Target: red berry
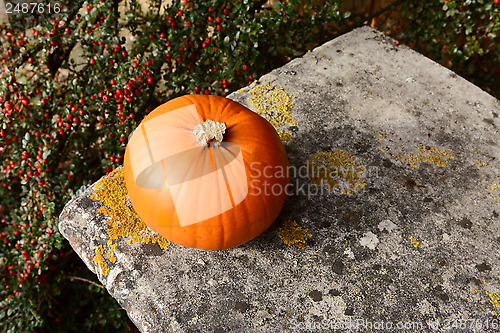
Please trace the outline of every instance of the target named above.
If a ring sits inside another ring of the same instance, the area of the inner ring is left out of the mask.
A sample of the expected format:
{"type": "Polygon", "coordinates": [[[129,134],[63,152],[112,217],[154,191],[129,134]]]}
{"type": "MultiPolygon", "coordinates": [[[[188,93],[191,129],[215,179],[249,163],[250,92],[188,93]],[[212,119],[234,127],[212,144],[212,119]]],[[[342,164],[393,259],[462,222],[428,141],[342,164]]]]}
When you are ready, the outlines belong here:
{"type": "Polygon", "coordinates": [[[221,18],[220,17],[216,17],[215,20],[216,23],[221,23],[221,18]]]}
{"type": "Polygon", "coordinates": [[[148,77],[147,81],[149,84],[153,84],[154,83],[154,79],[150,77],[148,77]]]}
{"type": "Polygon", "coordinates": [[[104,95],[103,94],[102,99],[104,102],[108,102],[109,100],[109,96],[108,95],[104,95]]]}
{"type": "Polygon", "coordinates": [[[80,104],[84,104],[84,102],[85,102],[83,98],[80,98],[79,101],[80,104]]]}
{"type": "Polygon", "coordinates": [[[93,8],[92,5],[89,4],[86,8],[87,11],[89,11],[93,8]]]}
{"type": "Polygon", "coordinates": [[[111,79],[110,83],[112,84],[110,85],[116,85],[116,80],[115,79],[111,79]]]}

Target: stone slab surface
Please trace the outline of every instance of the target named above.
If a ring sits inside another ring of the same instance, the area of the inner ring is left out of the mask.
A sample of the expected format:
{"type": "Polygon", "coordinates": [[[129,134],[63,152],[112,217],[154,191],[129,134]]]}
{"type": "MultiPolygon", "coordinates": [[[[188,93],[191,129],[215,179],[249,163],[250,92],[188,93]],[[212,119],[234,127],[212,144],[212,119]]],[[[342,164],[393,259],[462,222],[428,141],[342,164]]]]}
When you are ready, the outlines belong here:
{"type": "Polygon", "coordinates": [[[280,216],[266,232],[251,242],[229,250],[211,252],[162,243],[143,227],[113,235],[104,204],[95,197],[96,186],[90,188],[69,202],[60,216],[60,231],[142,332],[303,332],[307,331],[364,332],[498,332],[500,323],[500,196],[499,101],[445,68],[374,30],[363,27],[333,40],[261,78],[229,97],[273,119],[284,140],[291,166],[298,170],[291,178],[290,195],[280,216]],[[329,174],[311,174],[312,166],[329,166],[329,174]]]}

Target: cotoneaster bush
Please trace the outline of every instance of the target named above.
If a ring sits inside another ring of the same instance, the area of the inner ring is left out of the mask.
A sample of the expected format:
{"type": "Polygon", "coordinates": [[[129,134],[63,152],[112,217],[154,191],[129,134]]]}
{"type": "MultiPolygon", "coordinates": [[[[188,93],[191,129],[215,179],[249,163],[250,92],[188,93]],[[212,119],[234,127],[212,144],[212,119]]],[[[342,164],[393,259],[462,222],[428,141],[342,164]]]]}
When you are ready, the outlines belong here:
{"type": "Polygon", "coordinates": [[[61,0],[52,2],[52,7],[13,7],[9,20],[0,27],[0,328],[3,332],[37,331],[107,331],[126,330],[126,314],[106,292],[69,246],[57,230],[58,216],[65,204],[78,192],[121,164],[128,136],[146,114],[160,104],[174,97],[186,94],[211,94],[224,95],[251,82],[256,78],[305,51],[307,46],[322,43],[327,36],[321,34],[326,24],[338,24],[341,19],[338,0],[322,5],[309,5],[297,0],[290,0],[266,9],[261,7],[266,1],[175,1],[167,7],[160,1],[151,1],[141,5],[134,1],[77,1],[61,0]]]}
{"type": "Polygon", "coordinates": [[[460,75],[471,81],[494,96],[500,99],[500,0],[439,0],[425,1],[412,0],[404,1],[401,11],[402,18],[401,23],[394,36],[411,47],[448,67],[460,75]]]}
{"type": "MultiPolygon", "coordinates": [[[[52,7],[19,7],[0,28],[0,328],[4,332],[36,331],[64,332],[75,331],[127,331],[126,315],[72,250],[57,230],[57,218],[64,205],[77,193],[121,164],[129,134],[146,114],[160,104],[183,94],[226,94],[248,84],[261,75],[329,39],[345,25],[348,14],[339,12],[340,0],[314,2],[290,0],[270,6],[264,1],[175,1],[167,7],[159,1],[79,1],[62,0],[51,2],[52,7]]],[[[498,34],[499,30],[499,0],[443,0],[423,1],[404,1],[400,11],[402,19],[392,30],[395,37],[426,55],[437,60],[496,96],[500,95],[498,34]]]]}

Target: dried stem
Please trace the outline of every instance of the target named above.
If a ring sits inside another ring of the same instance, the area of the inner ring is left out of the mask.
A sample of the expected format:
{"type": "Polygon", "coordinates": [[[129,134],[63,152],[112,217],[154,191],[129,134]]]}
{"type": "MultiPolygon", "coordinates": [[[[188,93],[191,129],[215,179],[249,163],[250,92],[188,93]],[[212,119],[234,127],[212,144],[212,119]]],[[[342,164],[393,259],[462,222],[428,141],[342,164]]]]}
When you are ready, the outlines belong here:
{"type": "Polygon", "coordinates": [[[83,281],[96,286],[100,288],[104,288],[104,286],[87,279],[79,277],[73,276],[66,276],[65,278],[73,279],[83,281]]]}

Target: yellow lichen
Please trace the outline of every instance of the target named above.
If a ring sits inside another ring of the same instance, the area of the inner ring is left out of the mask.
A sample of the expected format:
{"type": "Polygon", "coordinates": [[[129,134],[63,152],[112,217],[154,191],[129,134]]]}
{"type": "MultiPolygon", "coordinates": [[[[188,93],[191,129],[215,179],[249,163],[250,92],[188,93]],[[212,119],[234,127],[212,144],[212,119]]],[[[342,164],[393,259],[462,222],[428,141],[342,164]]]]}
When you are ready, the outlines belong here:
{"type": "Polygon", "coordinates": [[[116,257],[114,251],[116,249],[117,245],[117,243],[114,243],[114,245],[112,239],[108,240],[109,248],[109,252],[108,252],[106,257],[113,263],[117,262],[116,261],[116,257]]]}
{"type": "MultiPolygon", "coordinates": [[[[475,162],[476,167],[479,169],[488,165],[485,159],[488,159],[488,157],[484,155],[479,159],[476,159],[475,162]]],[[[476,152],[473,154],[477,155],[480,153],[476,152]]]]}
{"type": "Polygon", "coordinates": [[[288,142],[292,140],[292,134],[289,130],[289,126],[297,126],[298,121],[290,115],[294,104],[292,100],[292,96],[287,94],[284,89],[276,85],[265,84],[263,85],[259,85],[252,89],[250,92],[251,97],[249,99],[251,106],[257,110],[256,112],[267,120],[277,131],[282,141],[288,142]]]}
{"type": "MultiPolygon", "coordinates": [[[[417,168],[420,164],[425,162],[431,164],[441,167],[445,166],[451,159],[454,159],[451,149],[446,150],[442,150],[436,147],[434,147],[427,145],[421,144],[417,147],[418,153],[409,153],[400,145],[384,146],[378,147],[392,157],[397,159],[402,163],[417,168]]],[[[382,134],[378,132],[377,137],[380,143],[386,142],[386,137],[382,134]]]]}
{"type": "Polygon", "coordinates": [[[305,247],[305,237],[311,237],[312,235],[307,233],[308,229],[300,227],[296,222],[297,221],[287,220],[282,227],[278,230],[278,235],[283,241],[286,245],[291,246],[296,246],[302,249],[306,248],[305,247]]]}
{"type": "Polygon", "coordinates": [[[499,189],[500,191],[500,183],[496,183],[490,186],[491,191],[490,194],[495,201],[500,202],[500,200],[495,193],[496,191],[497,193],[499,189]]]}
{"type": "Polygon", "coordinates": [[[285,142],[290,142],[292,139],[292,133],[284,131],[281,131],[278,133],[281,140],[285,142]]]}
{"type": "MultiPolygon", "coordinates": [[[[487,291],[484,292],[489,296],[489,302],[492,304],[493,308],[493,313],[498,316],[500,316],[500,296],[499,296],[495,293],[491,293],[487,291]]],[[[475,292],[481,292],[475,288],[473,288],[472,291],[475,292]]],[[[487,284],[486,280],[483,284],[487,284]]]]}
{"type": "Polygon", "coordinates": [[[420,242],[419,242],[412,236],[410,236],[410,239],[412,243],[415,248],[419,246],[420,242]]]}
{"type": "Polygon", "coordinates": [[[488,291],[486,291],[486,293],[490,298],[489,300],[492,304],[494,308],[493,313],[494,311],[495,315],[499,315],[500,317],[500,298],[497,294],[493,293],[488,293],[488,291]]]}
{"type": "Polygon", "coordinates": [[[103,255],[106,249],[106,245],[99,245],[95,250],[96,255],[93,259],[93,261],[97,263],[101,269],[102,275],[107,276],[109,271],[109,267],[103,255]]]}
{"type": "MultiPolygon", "coordinates": [[[[127,195],[127,191],[124,182],[124,178],[122,169],[116,169],[107,176],[97,182],[93,190],[94,195],[90,198],[100,200],[104,205],[97,210],[108,217],[108,227],[107,232],[109,237],[108,244],[108,252],[106,256],[110,262],[115,263],[116,259],[114,251],[117,246],[116,241],[121,237],[125,239],[128,243],[141,241],[145,243],[156,243],[163,249],[167,248],[171,243],[157,234],[149,228],[139,217],[133,209],[127,195]]],[[[102,259],[98,258],[101,263],[105,262],[104,255],[105,246],[100,250],[102,259]]],[[[105,275],[103,266],[99,265],[105,275]]]]}
{"type": "Polygon", "coordinates": [[[359,162],[348,152],[337,149],[337,150],[324,152],[319,151],[308,159],[307,164],[308,174],[314,184],[319,185],[323,184],[332,192],[336,191],[342,194],[349,194],[362,189],[366,185],[363,176],[365,168],[359,165],[359,162]]]}
{"type": "Polygon", "coordinates": [[[476,165],[478,169],[480,169],[485,166],[487,166],[487,163],[483,161],[479,160],[477,160],[475,161],[475,165],[476,165]]]}

